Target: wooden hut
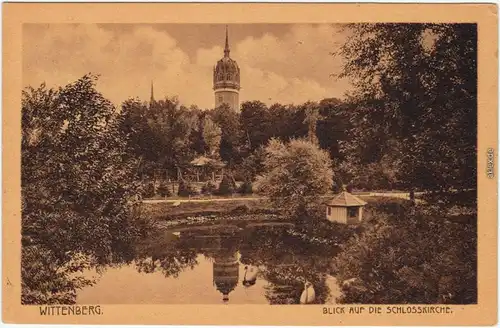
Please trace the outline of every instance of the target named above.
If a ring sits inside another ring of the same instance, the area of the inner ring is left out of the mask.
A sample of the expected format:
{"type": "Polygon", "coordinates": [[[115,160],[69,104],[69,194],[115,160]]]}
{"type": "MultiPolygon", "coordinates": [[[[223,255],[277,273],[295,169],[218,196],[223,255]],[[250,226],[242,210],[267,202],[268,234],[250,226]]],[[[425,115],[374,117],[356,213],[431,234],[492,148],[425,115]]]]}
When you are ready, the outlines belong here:
{"type": "Polygon", "coordinates": [[[351,194],[346,191],[343,191],[328,202],[326,204],[326,217],[329,221],[347,224],[354,224],[362,222],[363,208],[367,203],[361,199],[351,194]]]}

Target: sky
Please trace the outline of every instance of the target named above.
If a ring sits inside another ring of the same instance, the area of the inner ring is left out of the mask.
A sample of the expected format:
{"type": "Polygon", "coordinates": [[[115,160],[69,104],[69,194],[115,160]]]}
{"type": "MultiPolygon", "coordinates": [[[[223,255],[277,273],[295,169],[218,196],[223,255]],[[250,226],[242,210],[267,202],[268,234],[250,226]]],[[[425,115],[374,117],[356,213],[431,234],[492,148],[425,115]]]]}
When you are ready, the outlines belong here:
{"type": "MultiPolygon", "coordinates": [[[[23,85],[36,87],[44,82],[50,87],[62,86],[72,82],[87,73],[99,74],[98,90],[116,105],[131,97],[136,97],[145,101],[149,100],[152,80],[156,99],[178,96],[181,103],[187,106],[194,104],[201,108],[211,108],[215,105],[212,84],[213,65],[222,57],[225,37],[225,25],[203,24],[25,24],[23,28],[23,85]]],[[[228,24],[231,57],[240,65],[241,77],[240,101],[259,100],[269,105],[274,103],[297,104],[310,100],[315,101],[332,97],[343,98],[350,85],[347,80],[339,80],[332,76],[340,71],[341,59],[331,55],[345,41],[345,34],[341,32],[339,26],[329,25],[263,24],[228,24]]]]}

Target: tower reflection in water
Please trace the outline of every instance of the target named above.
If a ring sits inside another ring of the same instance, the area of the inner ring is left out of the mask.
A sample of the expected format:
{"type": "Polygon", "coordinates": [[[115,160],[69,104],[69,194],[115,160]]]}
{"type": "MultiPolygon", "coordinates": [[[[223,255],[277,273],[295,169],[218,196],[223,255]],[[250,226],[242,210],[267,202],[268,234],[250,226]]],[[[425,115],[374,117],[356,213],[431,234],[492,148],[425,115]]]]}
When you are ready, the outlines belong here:
{"type": "Polygon", "coordinates": [[[226,252],[223,248],[221,252],[215,256],[215,260],[213,263],[213,282],[216,287],[218,291],[222,293],[224,302],[229,302],[229,293],[233,291],[236,286],[237,286],[239,278],[239,263],[237,253],[226,252]]]}
{"type": "Polygon", "coordinates": [[[212,260],[213,284],[216,289],[222,294],[222,301],[228,304],[230,293],[237,287],[239,280],[239,257],[238,250],[240,239],[238,233],[238,229],[229,229],[229,231],[217,231],[191,232],[181,235],[185,238],[190,238],[191,240],[204,255],[212,260]]]}
{"type": "Polygon", "coordinates": [[[230,303],[231,293],[240,302],[239,283],[244,289],[251,288],[254,292],[256,280],[262,280],[257,289],[267,300],[269,304],[297,304],[301,303],[302,294],[307,290],[305,304],[323,304],[330,299],[330,287],[335,285],[334,281],[327,282],[331,258],[335,251],[335,247],[312,241],[297,234],[297,230],[285,224],[276,224],[271,227],[267,226],[248,225],[243,228],[233,225],[218,225],[213,226],[195,227],[183,230],[179,237],[176,248],[185,250],[189,248],[192,252],[202,255],[211,262],[212,285],[221,295],[221,303],[230,303]]]}

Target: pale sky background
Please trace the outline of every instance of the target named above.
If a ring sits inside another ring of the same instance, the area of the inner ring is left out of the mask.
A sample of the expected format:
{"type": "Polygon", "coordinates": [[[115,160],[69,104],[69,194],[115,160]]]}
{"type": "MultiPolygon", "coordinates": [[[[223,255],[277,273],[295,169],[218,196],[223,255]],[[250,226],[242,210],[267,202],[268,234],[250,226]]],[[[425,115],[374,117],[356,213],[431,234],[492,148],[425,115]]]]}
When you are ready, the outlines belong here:
{"type": "MultiPolygon", "coordinates": [[[[149,100],[151,80],[154,80],[155,99],[177,95],[182,103],[187,106],[195,104],[201,108],[212,108],[214,104],[212,85],[213,66],[223,55],[225,25],[201,24],[25,24],[23,31],[23,86],[38,86],[44,81],[49,87],[67,84],[90,72],[100,75],[98,90],[116,105],[131,97],[137,97],[145,101],[149,100]]],[[[229,26],[229,39],[232,58],[238,62],[241,70],[241,82],[240,101],[259,100],[269,105],[276,102],[285,104],[302,103],[308,100],[318,101],[330,97],[342,98],[349,85],[348,80],[338,80],[330,75],[340,72],[340,59],[330,55],[344,42],[345,36],[336,25],[262,24],[238,24],[229,26]]]]}

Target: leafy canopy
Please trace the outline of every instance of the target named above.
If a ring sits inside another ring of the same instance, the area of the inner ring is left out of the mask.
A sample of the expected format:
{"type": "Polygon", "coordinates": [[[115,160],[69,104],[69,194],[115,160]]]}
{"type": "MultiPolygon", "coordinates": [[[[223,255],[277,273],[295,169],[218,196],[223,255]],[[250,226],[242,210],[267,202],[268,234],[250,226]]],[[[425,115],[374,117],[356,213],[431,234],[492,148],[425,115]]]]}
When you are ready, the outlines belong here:
{"type": "Polygon", "coordinates": [[[259,192],[269,197],[278,207],[282,207],[293,213],[307,208],[313,203],[318,200],[318,196],[323,195],[328,192],[332,185],[333,179],[332,164],[327,152],[318,148],[318,146],[307,141],[303,140],[293,140],[286,144],[276,139],[271,139],[265,150],[266,155],[263,163],[264,169],[264,173],[256,178],[256,187],[259,192]]]}
{"type": "Polygon", "coordinates": [[[391,170],[397,173],[396,179],[406,188],[428,191],[442,191],[476,189],[477,83],[477,26],[473,24],[353,24],[346,27],[351,35],[337,53],[344,61],[341,77],[348,77],[354,85],[354,90],[350,95],[350,102],[354,105],[351,115],[352,128],[348,132],[352,137],[351,141],[343,143],[342,148],[349,163],[346,167],[354,176],[364,170],[364,165],[379,161],[386,155],[385,161],[397,165],[391,170]]]}
{"type": "Polygon", "coordinates": [[[74,301],[74,290],[89,282],[71,278],[72,273],[88,267],[122,260],[130,257],[131,244],[139,232],[132,222],[138,190],[134,179],[138,163],[126,151],[126,139],[118,127],[119,121],[114,106],[95,89],[96,76],[86,75],[77,81],[57,90],[47,88],[43,85],[36,89],[28,88],[22,92],[22,149],[21,153],[22,221],[22,299],[24,303],[50,303],[74,301]]]}

